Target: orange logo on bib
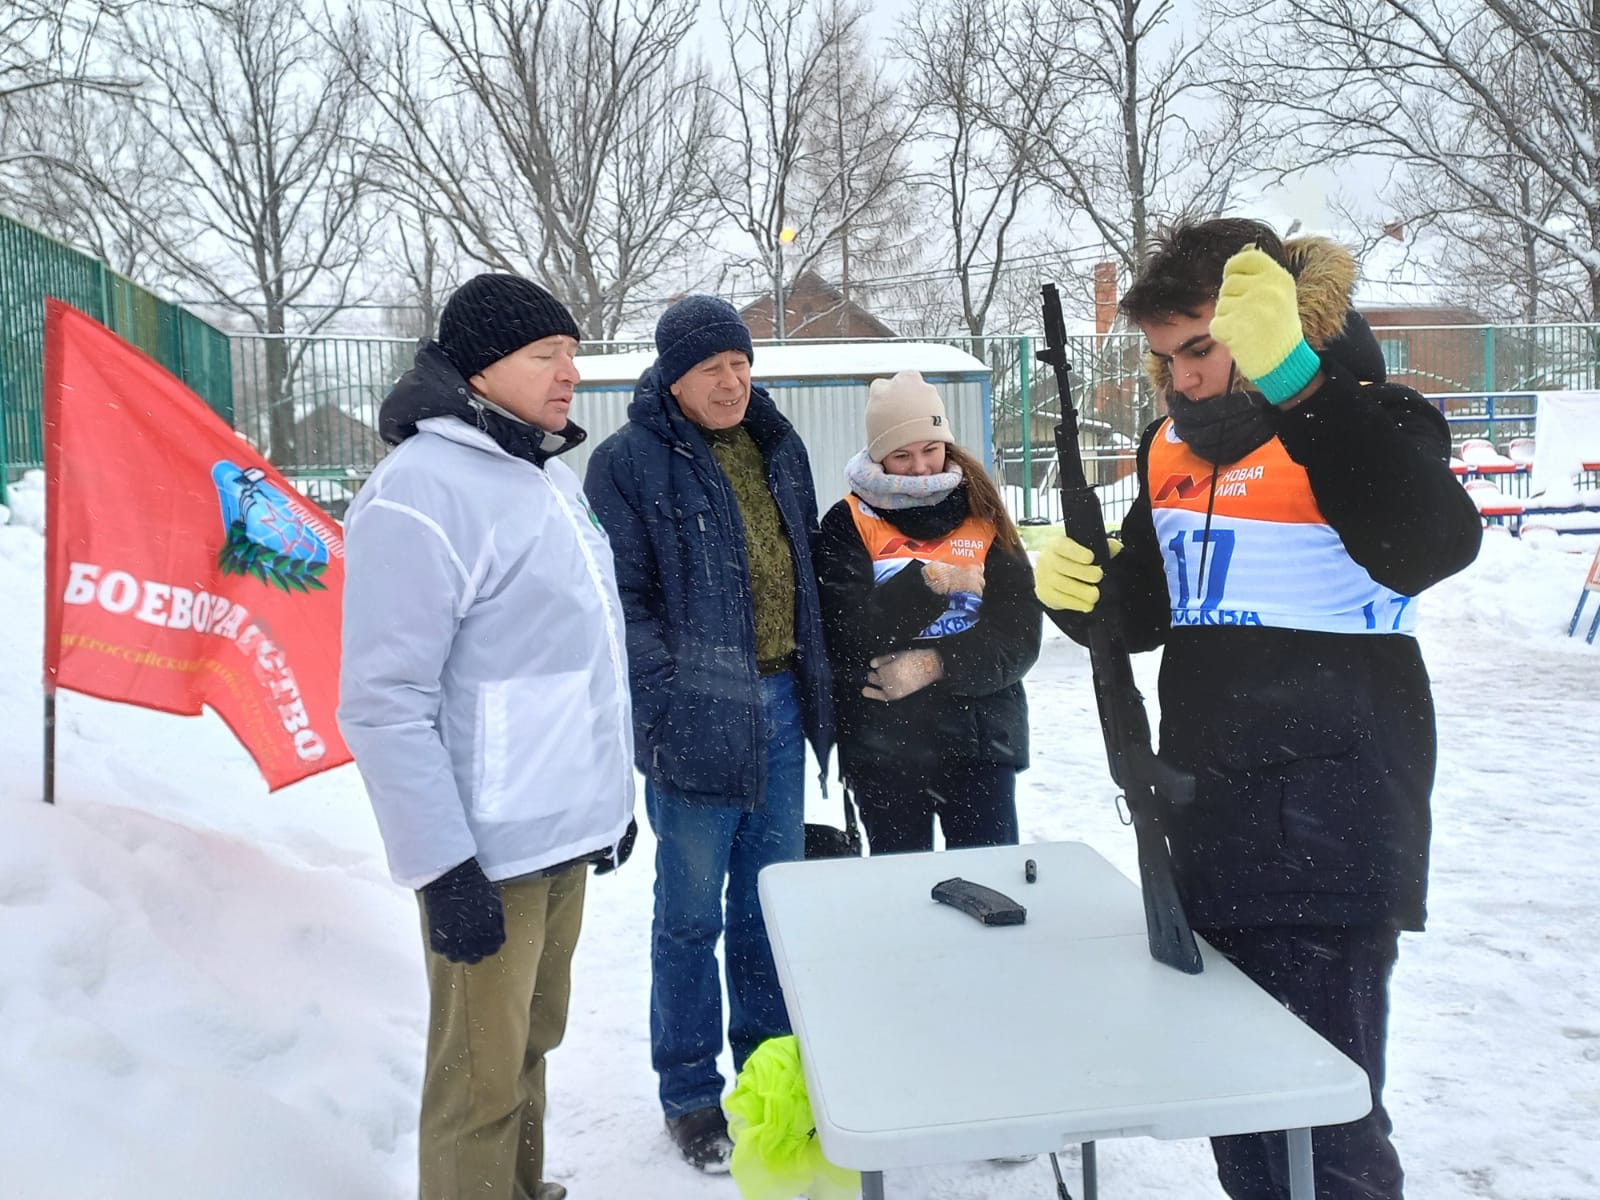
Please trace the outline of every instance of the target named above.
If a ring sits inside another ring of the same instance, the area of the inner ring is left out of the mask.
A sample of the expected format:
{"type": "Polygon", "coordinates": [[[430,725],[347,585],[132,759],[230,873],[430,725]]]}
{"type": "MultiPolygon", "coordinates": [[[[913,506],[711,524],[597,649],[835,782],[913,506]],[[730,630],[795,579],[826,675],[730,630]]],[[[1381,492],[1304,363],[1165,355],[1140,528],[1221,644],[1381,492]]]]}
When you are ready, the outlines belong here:
{"type": "Polygon", "coordinates": [[[1181,499],[1189,499],[1202,495],[1210,485],[1214,476],[1209,474],[1198,479],[1193,475],[1175,475],[1169,476],[1153,496],[1154,502],[1161,502],[1175,494],[1181,499]]]}

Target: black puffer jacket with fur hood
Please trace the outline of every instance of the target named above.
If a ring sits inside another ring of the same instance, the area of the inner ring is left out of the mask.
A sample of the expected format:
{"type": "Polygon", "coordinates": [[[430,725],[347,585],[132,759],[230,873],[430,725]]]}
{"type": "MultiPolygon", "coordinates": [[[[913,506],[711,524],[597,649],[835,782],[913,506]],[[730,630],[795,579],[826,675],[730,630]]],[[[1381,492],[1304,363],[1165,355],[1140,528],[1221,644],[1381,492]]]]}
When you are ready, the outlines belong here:
{"type": "MultiPolygon", "coordinates": [[[[1415,638],[1404,633],[1346,634],[1260,626],[1173,626],[1168,581],[1150,505],[1149,455],[1164,418],[1147,429],[1139,451],[1139,494],[1121,528],[1124,551],[1113,563],[1130,649],[1165,647],[1159,676],[1162,756],[1197,774],[1197,799],[1169,820],[1173,853],[1188,914],[1199,928],[1277,925],[1386,925],[1418,930],[1424,924],[1436,741],[1430,682],[1415,638]]],[[[1270,427],[1290,459],[1305,469],[1317,506],[1351,559],[1383,586],[1410,597],[1465,567],[1477,554],[1482,529],[1476,509],[1448,468],[1450,433],[1442,415],[1418,393],[1384,382],[1382,355],[1369,328],[1349,307],[1356,271],[1349,253],[1322,238],[1289,242],[1306,338],[1322,357],[1325,384],[1290,410],[1268,409],[1270,427]]],[[[1158,387],[1171,388],[1157,360],[1146,362],[1158,387]]]]}

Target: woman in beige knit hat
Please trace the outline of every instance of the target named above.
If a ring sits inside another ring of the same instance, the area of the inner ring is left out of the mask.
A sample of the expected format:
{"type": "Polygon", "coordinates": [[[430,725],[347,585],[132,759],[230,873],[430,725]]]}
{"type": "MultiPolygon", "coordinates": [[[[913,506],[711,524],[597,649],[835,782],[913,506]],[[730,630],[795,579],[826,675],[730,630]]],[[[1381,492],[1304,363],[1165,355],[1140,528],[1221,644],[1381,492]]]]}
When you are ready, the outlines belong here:
{"type": "Polygon", "coordinates": [[[1038,656],[1042,616],[1033,594],[1033,572],[1014,524],[980,462],[955,443],[941,395],[914,370],[872,382],[865,414],[866,447],[845,468],[850,492],[824,516],[814,556],[820,583],[824,628],[834,669],[838,742],[843,776],[855,794],[872,853],[931,850],[936,815],[947,848],[1017,843],[1015,776],[1028,763],[1028,716],[1022,678],[1038,656]]]}

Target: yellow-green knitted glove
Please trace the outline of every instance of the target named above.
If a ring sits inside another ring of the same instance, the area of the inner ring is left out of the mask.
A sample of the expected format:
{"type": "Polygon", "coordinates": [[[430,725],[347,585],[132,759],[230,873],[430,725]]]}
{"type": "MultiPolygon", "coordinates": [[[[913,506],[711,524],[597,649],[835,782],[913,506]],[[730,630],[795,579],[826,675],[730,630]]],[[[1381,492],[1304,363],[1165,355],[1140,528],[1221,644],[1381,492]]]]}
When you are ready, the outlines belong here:
{"type": "Polygon", "coordinates": [[[1225,345],[1239,369],[1272,404],[1282,404],[1303,390],[1321,369],[1320,360],[1303,336],[1294,277],[1264,252],[1251,245],[1230,257],[1224,267],[1223,280],[1210,328],[1211,337],[1225,345]]]}
{"type": "MultiPolygon", "coordinates": [[[[1086,547],[1065,535],[1058,535],[1045,544],[1039,553],[1035,567],[1035,594],[1047,609],[1090,613],[1100,599],[1099,583],[1104,575],[1103,567],[1094,563],[1093,553],[1086,547]]],[[[1123,548],[1117,539],[1108,539],[1109,554],[1114,558],[1123,548]]]]}

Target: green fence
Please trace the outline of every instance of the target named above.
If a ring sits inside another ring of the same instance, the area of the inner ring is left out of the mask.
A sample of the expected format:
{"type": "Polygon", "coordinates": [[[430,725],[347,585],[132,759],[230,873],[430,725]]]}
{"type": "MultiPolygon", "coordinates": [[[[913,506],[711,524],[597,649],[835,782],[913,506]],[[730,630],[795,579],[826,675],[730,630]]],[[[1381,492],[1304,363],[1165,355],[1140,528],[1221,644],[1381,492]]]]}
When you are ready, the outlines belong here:
{"type": "Polygon", "coordinates": [[[110,270],[106,265],[5,217],[0,215],[0,501],[8,480],[21,471],[43,465],[43,337],[45,297],[53,296],[89,314],[150,355],[202,397],[223,419],[233,424],[233,389],[230,342],[225,333],[110,270]]]}
{"type": "Polygon", "coordinates": [[[1486,325],[1377,327],[1373,329],[1392,380],[1427,394],[1482,394],[1593,389],[1600,385],[1600,325],[1555,324],[1523,326],[1486,325]]]}
{"type": "MultiPolygon", "coordinates": [[[[233,341],[237,426],[279,466],[337,513],[385,449],[377,435],[377,410],[390,385],[412,360],[416,343],[405,339],[239,335],[233,341]]],[[[1537,391],[1600,388],[1600,326],[1453,326],[1374,328],[1393,380],[1430,395],[1450,419],[1456,441],[1485,436],[1498,443],[1533,431],[1537,391]]],[[[1060,409],[1053,373],[1036,365],[1034,336],[915,338],[955,345],[990,365],[992,464],[1019,518],[1054,519],[1054,431],[1060,409]]],[[[1069,337],[1071,380],[1091,482],[1101,486],[1110,511],[1132,494],[1132,460],[1140,432],[1155,414],[1154,396],[1144,376],[1140,334],[1069,337]]],[[[649,349],[650,342],[583,343],[585,354],[649,349]]]]}
{"type": "MultiPolygon", "coordinates": [[[[1053,370],[1036,362],[1039,339],[1033,335],[942,339],[987,362],[991,370],[991,410],[992,468],[1007,490],[1007,499],[1020,520],[1052,519],[1056,513],[1054,428],[1060,420],[1061,407],[1053,370]]],[[[1072,402],[1079,415],[1080,444],[1090,485],[1116,491],[1123,483],[1131,499],[1132,458],[1142,429],[1154,415],[1154,396],[1142,373],[1143,337],[1132,332],[1068,337],[1066,346],[1072,402]]]]}
{"type": "MultiPolygon", "coordinates": [[[[412,339],[246,335],[233,337],[236,427],[302,488],[336,515],[385,451],[377,432],[379,406],[394,380],[411,365],[417,344],[412,339]]],[[[1031,478],[1037,485],[1054,456],[1052,429],[1059,418],[1053,376],[1039,376],[1032,361],[1034,339],[1027,336],[915,338],[953,345],[987,362],[991,366],[992,432],[996,468],[1015,483],[1031,478]]],[[[1075,398],[1084,419],[1086,446],[1129,451],[1148,417],[1149,398],[1139,382],[1139,337],[1128,333],[1104,338],[1072,338],[1075,398]]],[[[652,341],[584,341],[581,354],[618,353],[653,349],[652,341]]],[[[1032,515],[1031,501],[1025,498],[1020,511],[1032,515]]]]}

